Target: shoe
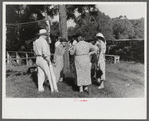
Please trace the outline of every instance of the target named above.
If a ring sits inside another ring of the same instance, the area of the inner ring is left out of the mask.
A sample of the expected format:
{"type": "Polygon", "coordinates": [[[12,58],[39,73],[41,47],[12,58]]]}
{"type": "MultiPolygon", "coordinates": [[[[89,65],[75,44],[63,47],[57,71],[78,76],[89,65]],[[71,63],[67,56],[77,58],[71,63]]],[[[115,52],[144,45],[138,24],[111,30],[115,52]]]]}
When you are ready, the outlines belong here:
{"type": "Polygon", "coordinates": [[[101,79],[99,78],[97,78],[97,82],[100,83],[101,81],[101,79]]]}
{"type": "Polygon", "coordinates": [[[44,88],[42,89],[38,89],[38,92],[44,92],[44,88]]]}
{"type": "Polygon", "coordinates": [[[99,87],[98,85],[98,89],[103,89],[104,87],[103,81],[100,85],[99,87]]]}
{"type": "Polygon", "coordinates": [[[83,93],[83,87],[81,85],[79,88],[79,92],[82,93],[83,93]]]}
{"type": "Polygon", "coordinates": [[[82,92],[78,92],[81,94],[83,94],[83,91],[80,91],[82,92]]]}
{"type": "Polygon", "coordinates": [[[60,92],[57,90],[53,91],[56,92],[60,92]]]}
{"type": "Polygon", "coordinates": [[[63,81],[63,78],[60,78],[59,82],[60,80],[60,82],[63,81]]]}
{"type": "Polygon", "coordinates": [[[86,91],[89,96],[91,92],[89,87],[86,87],[88,88],[84,89],[85,93],[86,91]]]}

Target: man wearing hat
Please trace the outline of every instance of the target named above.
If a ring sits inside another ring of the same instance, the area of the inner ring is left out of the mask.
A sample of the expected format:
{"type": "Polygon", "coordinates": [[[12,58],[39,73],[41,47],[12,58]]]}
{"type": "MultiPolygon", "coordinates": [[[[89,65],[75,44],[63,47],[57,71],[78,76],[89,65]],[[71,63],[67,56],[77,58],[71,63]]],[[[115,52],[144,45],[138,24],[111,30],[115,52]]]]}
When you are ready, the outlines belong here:
{"type": "Polygon", "coordinates": [[[34,41],[33,44],[33,49],[35,53],[36,57],[36,63],[38,67],[38,90],[39,92],[43,92],[44,91],[43,84],[46,78],[49,80],[50,88],[51,88],[51,92],[56,92],[58,91],[57,87],[56,80],[54,76],[55,76],[53,70],[51,69],[53,69],[51,64],[50,55],[50,47],[48,43],[50,43],[47,40],[49,34],[46,29],[42,29],[40,30],[39,31],[39,38],[34,41]]]}
{"type": "Polygon", "coordinates": [[[103,84],[105,80],[105,58],[106,46],[106,42],[105,38],[102,33],[98,33],[96,34],[97,42],[96,40],[96,45],[99,49],[99,53],[98,60],[97,68],[101,70],[102,72],[102,74],[100,78],[97,78],[97,79],[99,83],[99,87],[98,88],[100,89],[104,88],[104,84],[103,84]]]}

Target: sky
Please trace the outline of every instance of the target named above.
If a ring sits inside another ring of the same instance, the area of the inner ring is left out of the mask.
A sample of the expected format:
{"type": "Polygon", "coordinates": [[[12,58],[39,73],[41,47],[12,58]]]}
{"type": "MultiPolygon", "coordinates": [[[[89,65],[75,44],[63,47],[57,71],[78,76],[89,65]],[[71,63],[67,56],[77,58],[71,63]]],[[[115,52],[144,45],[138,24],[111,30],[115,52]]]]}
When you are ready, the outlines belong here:
{"type": "MultiPolygon", "coordinates": [[[[144,17],[145,18],[147,13],[146,11],[147,7],[146,2],[100,2],[100,5],[99,3],[95,5],[97,6],[96,7],[102,12],[106,14],[104,15],[108,15],[111,18],[113,18],[121,16],[121,15],[123,16],[127,15],[125,16],[129,19],[138,19],[142,17],[144,17]]],[[[75,26],[75,22],[74,24],[73,20],[69,20],[68,22],[67,20],[67,27],[74,26],[75,26]]],[[[59,16],[55,16],[53,21],[55,21],[59,20],[59,16]]]]}
{"type": "Polygon", "coordinates": [[[105,14],[110,16],[112,18],[119,17],[121,14],[122,16],[126,15],[128,19],[138,19],[142,17],[145,17],[145,4],[146,6],[145,2],[135,3],[135,2],[131,4],[132,3],[124,3],[120,2],[122,3],[109,4],[111,3],[107,4],[98,4],[97,6],[100,11],[105,13],[105,14]]]}

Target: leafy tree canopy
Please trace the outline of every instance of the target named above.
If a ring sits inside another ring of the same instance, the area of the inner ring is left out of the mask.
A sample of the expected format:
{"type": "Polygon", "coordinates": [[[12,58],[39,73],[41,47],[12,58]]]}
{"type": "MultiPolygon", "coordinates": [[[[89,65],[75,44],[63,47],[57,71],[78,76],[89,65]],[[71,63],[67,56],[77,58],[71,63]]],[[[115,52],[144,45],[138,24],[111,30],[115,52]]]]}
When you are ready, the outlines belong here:
{"type": "MultiPolygon", "coordinates": [[[[122,16],[112,19],[108,16],[98,10],[95,5],[66,5],[66,14],[67,20],[72,19],[75,21],[76,25],[75,27],[69,27],[68,30],[68,36],[74,36],[78,33],[80,33],[87,39],[93,38],[97,32],[102,32],[107,40],[119,39],[126,38],[124,39],[130,38],[128,39],[135,38],[144,38],[144,18],[143,18],[136,20],[129,20],[126,16],[122,16]],[[76,12],[80,14],[77,18],[75,15],[76,12]]],[[[46,13],[48,14],[48,18],[51,19],[55,16],[54,15],[59,15],[59,8],[58,10],[59,5],[7,5],[6,8],[6,17],[7,29],[6,38],[7,44],[6,46],[7,50],[21,50],[21,48],[25,48],[26,51],[30,51],[32,47],[32,43],[35,38],[37,33],[40,28],[44,28],[48,26],[47,25],[44,19],[45,19],[46,13]],[[28,22],[33,22],[34,23],[22,24],[18,24],[21,23],[25,23],[28,22]],[[33,21],[37,21],[37,20],[40,22],[35,22],[33,21]]],[[[51,25],[51,35],[54,36],[59,36],[60,32],[59,31],[59,22],[53,22],[51,25]]]]}

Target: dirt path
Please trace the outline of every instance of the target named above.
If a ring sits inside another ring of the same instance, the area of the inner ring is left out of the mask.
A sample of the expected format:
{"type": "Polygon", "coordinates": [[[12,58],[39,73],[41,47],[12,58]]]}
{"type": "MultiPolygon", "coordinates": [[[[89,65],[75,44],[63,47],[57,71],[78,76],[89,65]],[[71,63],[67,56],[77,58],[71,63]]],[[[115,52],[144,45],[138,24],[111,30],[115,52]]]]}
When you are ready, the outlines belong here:
{"type": "Polygon", "coordinates": [[[92,85],[90,86],[91,90],[91,94],[89,96],[85,93],[81,95],[78,93],[77,88],[74,84],[74,80],[70,79],[64,80],[64,82],[60,82],[58,83],[58,87],[60,92],[58,93],[51,94],[47,85],[45,85],[45,91],[41,93],[38,93],[36,85],[37,83],[37,79],[35,78],[36,74],[35,72],[31,74],[27,74],[28,67],[7,67],[6,89],[6,96],[9,97],[19,97],[34,98],[32,97],[41,98],[54,98],[52,97],[61,98],[59,97],[66,98],[75,98],[79,97],[92,98],[90,97],[96,98],[94,97],[103,98],[119,98],[123,97],[123,98],[127,97],[131,98],[136,97],[144,97],[144,66],[143,64],[139,64],[124,62],[119,62],[121,63],[113,64],[107,64],[106,67],[106,75],[105,88],[100,90],[97,87],[97,85],[92,85]]]}

